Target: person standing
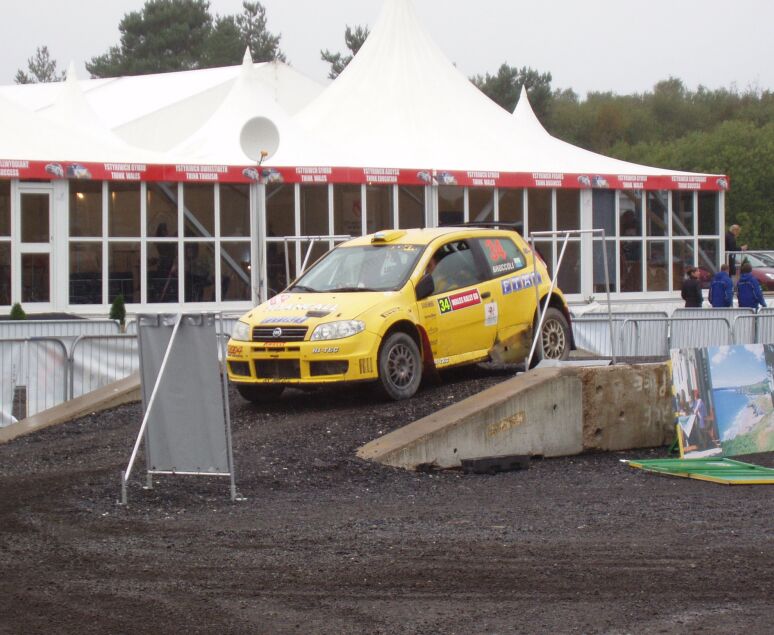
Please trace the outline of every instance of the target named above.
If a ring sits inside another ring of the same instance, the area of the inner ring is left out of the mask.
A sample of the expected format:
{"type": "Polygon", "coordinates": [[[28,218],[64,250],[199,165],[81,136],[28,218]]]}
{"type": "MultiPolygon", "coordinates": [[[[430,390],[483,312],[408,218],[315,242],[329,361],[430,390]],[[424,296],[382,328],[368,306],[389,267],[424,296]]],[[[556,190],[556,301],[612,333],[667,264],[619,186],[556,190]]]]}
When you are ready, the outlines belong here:
{"type": "MultiPolygon", "coordinates": [[[[728,252],[747,251],[747,244],[738,246],[737,239],[741,229],[737,223],[730,226],[725,238],[725,249],[728,254],[728,252]]],[[[728,256],[728,260],[730,277],[736,275],[736,265],[735,254],[728,256]]]]}
{"type": "Polygon", "coordinates": [[[744,262],[740,268],[741,275],[737,284],[737,295],[739,307],[749,307],[757,310],[759,307],[767,307],[759,281],[751,274],[752,268],[750,262],[744,262]]]}
{"type": "Polygon", "coordinates": [[[685,308],[698,308],[702,307],[703,299],[697,268],[693,267],[689,267],[686,271],[686,276],[682,282],[681,296],[685,301],[685,308]]]}
{"type": "Polygon", "coordinates": [[[728,273],[729,266],[724,263],[718,272],[714,275],[710,284],[709,295],[709,300],[712,306],[716,308],[725,308],[733,306],[733,282],[728,273]]]}

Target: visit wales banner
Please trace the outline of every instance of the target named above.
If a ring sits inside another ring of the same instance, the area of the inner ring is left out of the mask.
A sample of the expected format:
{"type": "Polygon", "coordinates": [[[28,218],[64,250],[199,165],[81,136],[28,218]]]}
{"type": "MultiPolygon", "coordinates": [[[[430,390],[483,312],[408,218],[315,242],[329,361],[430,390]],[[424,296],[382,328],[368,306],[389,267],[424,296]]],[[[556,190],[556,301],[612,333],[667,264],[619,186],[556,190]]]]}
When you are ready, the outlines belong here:
{"type": "Polygon", "coordinates": [[[681,457],[694,458],[712,456],[734,456],[774,450],[774,345],[755,344],[689,349],[672,349],[671,355],[673,398],[681,457]]]}

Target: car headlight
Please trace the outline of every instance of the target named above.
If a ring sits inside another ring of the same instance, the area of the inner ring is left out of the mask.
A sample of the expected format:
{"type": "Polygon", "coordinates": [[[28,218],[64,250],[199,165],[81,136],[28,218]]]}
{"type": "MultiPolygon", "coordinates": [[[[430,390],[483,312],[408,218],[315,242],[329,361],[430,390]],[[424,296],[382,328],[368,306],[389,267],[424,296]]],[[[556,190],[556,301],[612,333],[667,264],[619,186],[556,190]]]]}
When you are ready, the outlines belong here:
{"type": "Polygon", "coordinates": [[[772,273],[765,273],[766,277],[771,280],[774,280],[774,274],[772,273]]]}
{"type": "Polygon", "coordinates": [[[251,341],[250,327],[249,325],[241,321],[237,321],[232,330],[231,339],[238,341],[251,341]]]}
{"type": "Polygon", "coordinates": [[[363,331],[365,327],[365,323],[357,320],[344,320],[321,324],[316,327],[311,337],[311,341],[342,339],[353,336],[363,331]]]}

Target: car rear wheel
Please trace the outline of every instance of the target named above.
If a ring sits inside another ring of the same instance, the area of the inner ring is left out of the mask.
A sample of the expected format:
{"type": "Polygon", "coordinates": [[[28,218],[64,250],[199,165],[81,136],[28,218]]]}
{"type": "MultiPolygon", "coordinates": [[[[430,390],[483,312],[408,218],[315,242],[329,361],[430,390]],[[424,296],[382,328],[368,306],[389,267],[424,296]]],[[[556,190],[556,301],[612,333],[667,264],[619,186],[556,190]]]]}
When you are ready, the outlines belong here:
{"type": "Polygon", "coordinates": [[[383,344],[379,354],[378,367],[380,384],[384,393],[393,400],[403,400],[412,397],[418,389],[422,376],[422,365],[420,353],[417,344],[407,333],[397,332],[387,337],[383,344]]]}
{"type": "Polygon", "coordinates": [[[284,386],[278,385],[257,385],[237,384],[236,387],[240,395],[245,399],[253,403],[264,403],[279,398],[284,390],[284,386]]]}
{"type": "Polygon", "coordinates": [[[541,331],[541,336],[539,346],[537,347],[536,354],[538,361],[546,359],[561,360],[565,360],[569,357],[570,349],[570,336],[568,323],[562,312],[555,308],[549,307],[546,311],[541,331]]]}

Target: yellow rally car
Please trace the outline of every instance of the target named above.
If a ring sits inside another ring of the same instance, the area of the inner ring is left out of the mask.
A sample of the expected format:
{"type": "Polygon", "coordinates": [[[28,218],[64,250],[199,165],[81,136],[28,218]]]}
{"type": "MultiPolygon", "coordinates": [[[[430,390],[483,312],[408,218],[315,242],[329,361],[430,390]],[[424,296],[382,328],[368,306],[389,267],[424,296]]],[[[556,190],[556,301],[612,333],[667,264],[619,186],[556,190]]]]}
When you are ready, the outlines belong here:
{"type": "MultiPolygon", "coordinates": [[[[540,257],[534,270],[532,250],[517,232],[502,229],[444,228],[382,231],[345,242],[328,252],[284,291],[241,317],[228,343],[227,373],[244,398],[257,402],[280,395],[284,387],[376,380],[387,395],[396,400],[410,398],[417,390],[424,372],[483,361],[522,362],[528,356],[537,319],[537,295],[544,306],[551,281],[540,257]]],[[[572,346],[569,315],[562,293],[555,289],[545,310],[541,341],[536,349],[536,358],[566,359],[572,346]]]]}

